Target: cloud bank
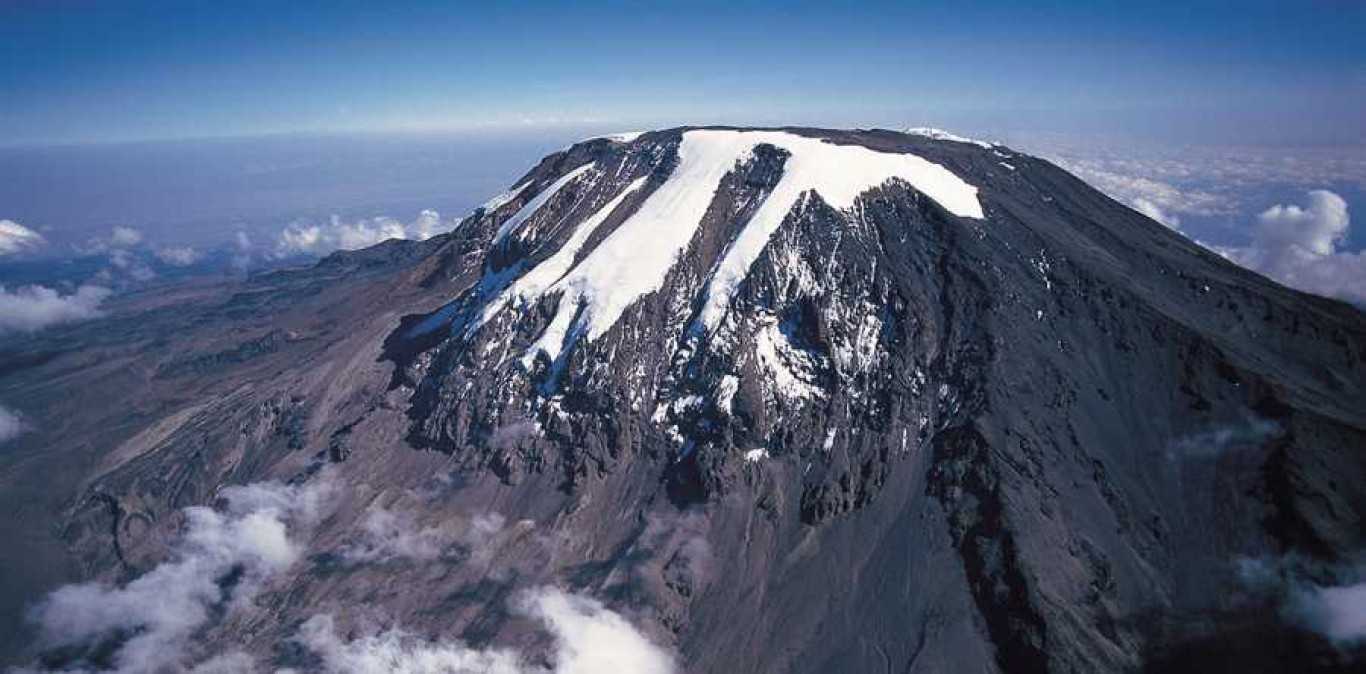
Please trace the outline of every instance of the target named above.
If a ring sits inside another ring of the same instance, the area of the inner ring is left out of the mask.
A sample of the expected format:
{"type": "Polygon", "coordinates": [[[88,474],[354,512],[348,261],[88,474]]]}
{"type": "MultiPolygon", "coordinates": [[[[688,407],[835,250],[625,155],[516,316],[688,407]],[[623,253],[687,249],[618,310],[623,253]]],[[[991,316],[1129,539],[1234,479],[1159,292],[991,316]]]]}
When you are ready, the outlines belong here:
{"type": "MultiPolygon", "coordinates": [[[[204,635],[218,624],[251,609],[265,587],[283,586],[289,570],[305,557],[304,541],[335,504],[333,485],[325,472],[318,480],[300,485],[261,483],[223,489],[219,508],[184,508],[185,526],[168,559],[137,579],[120,586],[92,582],[61,587],[33,609],[28,617],[38,628],[48,674],[89,671],[236,674],[271,671],[266,662],[246,651],[206,652],[204,635]]],[[[339,629],[333,616],[319,613],[303,623],[290,640],[309,654],[307,671],[347,674],[478,672],[486,674],[597,674],[603,672],[670,674],[676,670],[672,652],[653,643],[625,618],[591,597],[540,585],[515,594],[508,608],[541,626],[550,643],[548,652],[493,647],[473,648],[460,641],[425,638],[398,627],[367,635],[339,629]]],[[[367,561],[435,558],[451,540],[478,546],[500,531],[505,520],[496,514],[477,516],[453,530],[419,526],[412,516],[378,508],[360,526],[367,561]]]]}
{"type": "Polygon", "coordinates": [[[1054,158],[1055,162],[1113,198],[1130,206],[1139,212],[1173,229],[1180,230],[1181,220],[1179,214],[1212,215],[1227,212],[1232,205],[1228,199],[1212,192],[1190,187],[1180,187],[1167,181],[1121,172],[1126,166],[1115,167],[1112,162],[1100,160],[1054,158]]]}
{"type": "Polygon", "coordinates": [[[1337,247],[1346,236],[1351,223],[1346,201],[1329,190],[1314,190],[1307,193],[1307,206],[1276,205],[1258,215],[1251,244],[1246,247],[1215,248],[1217,252],[1237,263],[1297,289],[1366,305],[1366,252],[1337,252],[1337,247]]]}
{"type": "Polygon", "coordinates": [[[56,290],[42,286],[24,286],[11,291],[0,285],[0,335],[18,332],[32,333],[50,326],[95,318],[102,315],[98,307],[110,294],[110,289],[86,284],[72,294],[60,295],[56,290]]]}
{"type": "Polygon", "coordinates": [[[297,641],[322,661],[323,670],[332,674],[418,674],[430,672],[477,672],[491,674],[596,674],[618,672],[624,674],[670,674],[676,669],[671,655],[638,632],[629,622],[594,599],[549,587],[539,587],[522,593],[512,606],[517,612],[540,622],[555,640],[549,666],[539,665],[526,655],[510,649],[473,649],[460,642],[442,642],[423,639],[399,628],[346,641],[339,637],[332,616],[317,615],[302,625],[297,641]]]}
{"type": "MultiPolygon", "coordinates": [[[[195,658],[195,634],[223,615],[248,605],[266,580],[291,566],[300,556],[302,551],[289,532],[312,526],[320,516],[330,490],[326,480],[299,486],[261,483],[223,489],[221,496],[226,505],[221,511],[201,506],[184,509],[185,528],[169,559],[123,587],[94,582],[65,586],[53,592],[30,612],[30,620],[38,627],[40,644],[44,649],[63,649],[67,661],[55,666],[67,671],[99,665],[93,659],[107,661],[117,673],[184,671],[195,658]]],[[[221,670],[232,662],[221,655],[213,665],[221,670]]]]}
{"type": "Polygon", "coordinates": [[[43,245],[45,241],[41,235],[29,229],[14,221],[6,219],[0,219],[0,256],[10,255],[34,249],[43,245]]]}
{"type": "Polygon", "coordinates": [[[425,240],[450,229],[454,225],[443,223],[438,212],[429,209],[421,212],[413,222],[406,224],[390,217],[380,217],[349,222],[343,221],[339,216],[332,216],[326,225],[293,224],[285,228],[277,235],[272,255],[277,259],[299,256],[321,256],[340,250],[353,250],[368,247],[390,239],[411,240],[425,240]]]}

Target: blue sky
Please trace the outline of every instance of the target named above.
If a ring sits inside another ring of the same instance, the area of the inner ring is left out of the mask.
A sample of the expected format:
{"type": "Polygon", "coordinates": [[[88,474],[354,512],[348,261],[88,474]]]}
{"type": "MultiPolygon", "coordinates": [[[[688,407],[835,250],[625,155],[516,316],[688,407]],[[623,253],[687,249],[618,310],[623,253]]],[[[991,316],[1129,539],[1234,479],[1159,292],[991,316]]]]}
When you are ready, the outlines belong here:
{"type": "Polygon", "coordinates": [[[1273,277],[1301,279],[1301,287],[1366,303],[1366,227],[1349,222],[1366,201],[1366,0],[1127,3],[1097,1],[837,3],[786,2],[602,3],[424,3],[0,0],[0,233],[32,230],[22,251],[0,244],[0,285],[96,283],[122,289],[216,263],[236,268],[376,241],[387,232],[449,229],[475,205],[507,187],[542,155],[593,134],[691,124],[942,127],[1051,159],[1122,202],[1273,277]],[[1284,259],[1263,236],[1267,214],[1295,210],[1271,224],[1327,239],[1300,243],[1330,250],[1303,269],[1273,269],[1260,263],[1284,259]],[[297,251],[289,233],[314,227],[319,245],[297,251]]]}
{"type": "Polygon", "coordinates": [[[1144,4],[1103,2],[962,2],[862,3],[855,6],[803,2],[607,3],[570,7],[547,3],[405,3],[402,7],[349,2],[103,2],[25,0],[0,4],[0,145],[204,137],[261,133],[555,127],[626,127],[702,123],[731,123],[893,126],[923,122],[1003,133],[1017,128],[1142,133],[1161,137],[1230,139],[1253,133],[1263,142],[1360,142],[1366,135],[1366,5],[1345,1],[1144,4]]]}

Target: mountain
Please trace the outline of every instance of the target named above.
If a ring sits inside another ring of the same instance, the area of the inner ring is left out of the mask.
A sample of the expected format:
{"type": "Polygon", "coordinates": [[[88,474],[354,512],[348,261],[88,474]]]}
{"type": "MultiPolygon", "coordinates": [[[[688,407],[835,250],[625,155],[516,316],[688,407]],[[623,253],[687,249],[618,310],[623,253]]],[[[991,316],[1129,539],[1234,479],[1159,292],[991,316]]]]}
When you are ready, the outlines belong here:
{"type": "Polygon", "coordinates": [[[393,241],[231,286],[192,287],[133,296],[106,318],[3,345],[0,397],[30,428],[0,452],[1,535],[23,543],[0,553],[0,598],[10,659],[50,668],[101,665],[134,671],[150,651],[181,668],[227,653],[237,668],[361,671],[360,653],[476,655],[485,670],[509,648],[527,669],[566,671],[598,643],[641,654],[635,671],[728,672],[1147,671],[1347,671],[1362,653],[1350,603],[1366,566],[1366,317],[1350,305],[1293,291],[1235,266],[1037,157],[938,131],[686,128],[590,139],[553,154],[447,234],[421,242],[393,241]],[[185,594],[186,611],[140,618],[141,601],[189,576],[209,584],[185,594]]]}

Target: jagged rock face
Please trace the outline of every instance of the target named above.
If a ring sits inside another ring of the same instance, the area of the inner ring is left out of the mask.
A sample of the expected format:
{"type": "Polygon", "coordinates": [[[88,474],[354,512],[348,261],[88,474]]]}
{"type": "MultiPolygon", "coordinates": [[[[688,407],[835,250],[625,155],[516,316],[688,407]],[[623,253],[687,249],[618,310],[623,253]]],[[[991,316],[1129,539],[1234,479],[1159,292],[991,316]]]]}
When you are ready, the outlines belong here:
{"type": "MultiPolygon", "coordinates": [[[[939,355],[941,256],[956,240],[984,225],[979,217],[958,218],[899,178],[877,175],[840,209],[824,201],[819,177],[801,190],[783,184],[791,163],[810,162],[808,144],[845,148],[853,163],[867,156],[913,158],[940,173],[927,184],[967,202],[956,206],[980,214],[973,187],[914,155],[875,151],[788,133],[692,131],[646,135],[630,143],[598,142],[576,147],[523,182],[548,185],[532,199],[516,198],[465,226],[487,233],[491,248],[480,280],[445,308],[394,338],[399,347],[449,334],[417,357],[411,348],[402,380],[414,388],[414,439],[513,476],[527,470],[562,469],[568,482],[644,455],[671,460],[670,490],[679,501],[705,501],[745,464],[779,456],[811,464],[802,497],[804,517],[814,523],[871,498],[886,475],[886,463],[924,443],[936,415],[940,381],[928,371],[939,355]],[[673,239],[673,247],[640,259],[610,249],[614,243],[653,244],[656,237],[673,239]],[[793,206],[779,216],[760,213],[776,199],[784,192],[793,206]],[[727,143],[732,147],[692,149],[690,153],[718,156],[679,160],[697,136],[699,145],[727,143]],[[622,285],[640,285],[639,295],[620,299],[622,285]],[[660,219],[665,211],[695,222],[660,219]],[[753,261],[737,254],[748,245],[753,261]]],[[[834,173],[858,173],[859,166],[836,166],[834,173]]]]}
{"type": "MultiPolygon", "coordinates": [[[[714,189],[688,162],[685,144],[695,135],[745,133],[688,130],[647,134],[626,143],[594,140],[553,157],[522,181],[534,188],[466,224],[490,243],[479,280],[446,307],[390,339],[423,345],[404,359],[399,382],[413,388],[412,439],[514,482],[529,473],[558,473],[568,489],[593,489],[594,480],[638,461],[661,465],[667,495],[678,505],[713,503],[766,486],[756,505],[817,528],[877,503],[887,489],[918,492],[941,508],[970,596],[1002,670],[1020,671],[1139,668],[1152,645],[1132,611],[1182,604],[1189,585],[1161,578],[1216,575],[1219,563],[1186,547],[1201,536],[1256,537],[1258,514],[1240,513],[1235,527],[1213,513],[1193,527],[1189,512],[1207,509],[1208,495],[1188,493],[1186,457],[1172,457],[1172,439],[1257,414],[1298,439],[1302,425],[1339,436],[1345,447],[1297,441],[1298,454],[1329,453],[1356,471],[1362,464],[1362,322],[1353,310],[1316,300],[1302,313],[1286,292],[1233,268],[1175,234],[1114,204],[1044,162],[997,147],[878,133],[791,132],[794,143],[761,132],[725,165],[714,189]],[[810,142],[854,145],[862,153],[908,153],[953,176],[943,183],[879,174],[832,204],[817,177],[794,200],[784,183],[810,142]],[[680,242],[663,268],[650,256],[596,255],[660,194],[681,201],[690,189],[706,192],[705,206],[648,233],[680,242]],[[563,279],[652,275],[659,277],[623,307],[563,279]],[[1305,410],[1315,388],[1340,392],[1329,409],[1305,410]],[[791,200],[777,219],[759,213],[779,197],[791,200]],[[1286,374],[1302,383],[1293,386],[1271,383],[1286,374]],[[782,466],[781,482],[764,477],[782,466]]],[[[1361,547],[1361,488],[1334,483],[1326,508],[1306,493],[1268,499],[1266,507],[1295,522],[1270,535],[1289,548],[1306,535],[1322,553],[1348,555],[1361,547]]]]}
{"type": "Polygon", "coordinates": [[[411,628],[488,644],[516,630],[498,604],[521,582],[553,582],[590,593],[644,621],[646,631],[677,649],[684,671],[1171,671],[1213,663],[1255,671],[1300,671],[1342,663],[1330,645],[1280,622],[1273,606],[1245,611],[1232,567],[1239,558],[1302,556],[1330,567],[1365,550],[1366,482],[1346,477],[1366,474],[1366,318],[1354,307],[1293,292],[1233,266],[1042,161],[1008,149],[944,136],[873,131],[678,129],[582,142],[552,155],[446,236],[334,256],[314,268],[257,280],[227,301],[96,326],[102,335],[124,335],[119,376],[35,349],[17,378],[58,410],[64,395],[114,396],[141,385],[137,421],[74,423],[31,441],[69,450],[70,492],[56,524],[86,576],[131,577],[157,560],[180,507],[209,502],[219,485],[279,476],[305,481],[326,463],[351,495],[312,543],[343,540],[369,506],[432,491],[432,474],[458,469],[423,507],[456,521],[489,504],[538,533],[499,542],[500,575],[475,567],[338,569],[320,549],[260,615],[215,627],[211,639],[277,649],[296,625],[330,602],[374,603],[411,628]]]}

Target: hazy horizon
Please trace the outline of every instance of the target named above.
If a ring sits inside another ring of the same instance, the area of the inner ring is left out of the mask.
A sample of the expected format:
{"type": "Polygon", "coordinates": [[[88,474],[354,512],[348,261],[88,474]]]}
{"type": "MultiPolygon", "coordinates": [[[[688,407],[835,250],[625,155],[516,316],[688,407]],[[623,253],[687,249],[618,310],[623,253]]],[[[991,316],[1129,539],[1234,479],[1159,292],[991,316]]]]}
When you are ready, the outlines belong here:
{"type": "Polygon", "coordinates": [[[0,146],[250,136],[279,133],[554,130],[711,124],[888,127],[917,121],[1000,135],[1013,129],[1139,133],[1171,141],[1253,139],[1265,143],[1359,143],[1366,139],[1363,31],[1366,12],[1357,2],[1311,2],[1187,3],[1141,7],[1072,2],[1019,7],[1012,3],[870,3],[838,8],[812,3],[602,3],[571,8],[536,2],[490,7],[413,3],[376,10],[361,3],[235,3],[229,7],[154,3],[10,3],[0,10],[0,88],[8,98],[0,114],[0,146]]]}

